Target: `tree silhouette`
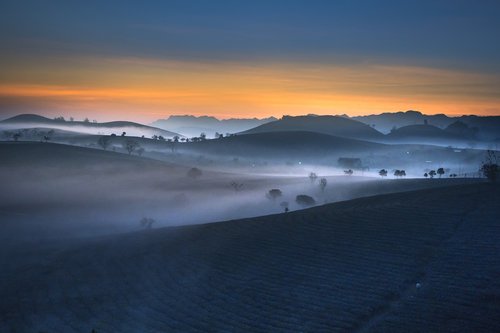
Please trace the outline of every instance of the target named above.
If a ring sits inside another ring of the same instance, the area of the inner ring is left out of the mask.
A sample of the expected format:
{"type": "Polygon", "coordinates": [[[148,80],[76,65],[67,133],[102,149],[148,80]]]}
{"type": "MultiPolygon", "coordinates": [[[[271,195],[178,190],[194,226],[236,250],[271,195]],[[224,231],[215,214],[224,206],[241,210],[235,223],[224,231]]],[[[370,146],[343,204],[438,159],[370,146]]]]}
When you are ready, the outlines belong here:
{"type": "Polygon", "coordinates": [[[388,171],[384,169],[382,169],[379,171],[379,175],[382,177],[386,177],[388,173],[388,171]]]}
{"type": "Polygon", "coordinates": [[[284,201],[280,203],[280,207],[282,207],[283,208],[285,213],[287,213],[289,210],[289,203],[286,201],[284,201]]]}
{"type": "Polygon", "coordinates": [[[278,189],[271,189],[266,195],[267,198],[273,200],[273,201],[282,196],[282,191],[278,189]]]}
{"type": "Polygon", "coordinates": [[[354,174],[352,173],[354,173],[352,169],[347,169],[349,170],[344,170],[344,174],[350,176],[354,174]]]}
{"type": "Polygon", "coordinates": [[[311,206],[316,204],[316,202],[313,197],[303,194],[296,196],[296,203],[302,206],[311,206]]]}
{"type": "Polygon", "coordinates": [[[12,138],[15,139],[13,140],[17,142],[22,135],[21,133],[14,133],[12,136],[12,138]]]}
{"type": "Polygon", "coordinates": [[[98,140],[98,145],[102,147],[105,151],[108,148],[111,140],[111,137],[105,136],[101,136],[98,140]]]}
{"type": "Polygon", "coordinates": [[[327,185],[327,180],[326,178],[322,178],[320,179],[320,183],[319,185],[322,192],[324,192],[325,189],[327,185]]]}
{"type": "Polygon", "coordinates": [[[243,186],[243,184],[241,183],[239,183],[235,181],[234,181],[230,183],[230,186],[237,192],[241,190],[243,186]]]}
{"type": "Polygon", "coordinates": [[[310,175],[308,176],[312,184],[313,183],[314,183],[318,177],[316,173],[312,172],[308,174],[310,175]]]}
{"type": "Polygon", "coordinates": [[[443,174],[444,176],[445,172],[444,168],[441,167],[437,169],[437,173],[439,176],[439,178],[441,178],[443,174]]]}
{"type": "Polygon", "coordinates": [[[140,147],[139,143],[133,140],[127,140],[123,143],[123,147],[125,148],[129,155],[133,153],[134,151],[140,147]]]}
{"type": "Polygon", "coordinates": [[[496,182],[498,178],[500,171],[500,169],[498,165],[498,157],[495,151],[489,149],[486,153],[486,157],[484,162],[483,162],[481,166],[480,171],[486,178],[492,182],[496,182]]]}
{"type": "Polygon", "coordinates": [[[433,177],[437,175],[435,174],[437,174],[435,170],[431,170],[429,173],[430,178],[435,178],[433,177]]]}
{"type": "Polygon", "coordinates": [[[141,226],[147,229],[151,229],[153,224],[155,221],[154,219],[150,218],[143,217],[140,221],[141,226]]]}
{"type": "Polygon", "coordinates": [[[427,178],[429,176],[428,173],[424,173],[424,177],[427,178]]]}

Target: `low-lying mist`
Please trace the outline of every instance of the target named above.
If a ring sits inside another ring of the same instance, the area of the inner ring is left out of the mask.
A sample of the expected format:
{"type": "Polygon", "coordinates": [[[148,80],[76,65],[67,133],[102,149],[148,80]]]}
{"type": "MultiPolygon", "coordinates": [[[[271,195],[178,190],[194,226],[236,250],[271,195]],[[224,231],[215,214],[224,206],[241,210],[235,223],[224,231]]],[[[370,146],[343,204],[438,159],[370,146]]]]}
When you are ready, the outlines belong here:
{"type": "Polygon", "coordinates": [[[58,238],[109,234],[170,226],[205,223],[292,211],[309,207],[310,203],[296,202],[297,195],[306,195],[312,198],[317,205],[377,194],[425,188],[474,180],[452,179],[381,179],[372,172],[351,175],[334,175],[340,170],[323,166],[305,165],[295,168],[293,173],[280,172],[284,166],[269,164],[265,166],[267,174],[247,172],[242,172],[242,168],[233,168],[220,172],[197,166],[200,173],[190,173],[191,166],[183,166],[121,154],[68,146],[48,144],[32,144],[32,149],[24,149],[23,144],[7,144],[1,146],[7,158],[0,168],[0,181],[3,190],[0,194],[0,214],[4,240],[58,238]],[[280,195],[273,197],[268,194],[271,189],[280,189],[280,195]],[[150,223],[140,223],[145,218],[155,220],[150,223]],[[310,172],[314,172],[315,176],[309,177],[310,172]]]}

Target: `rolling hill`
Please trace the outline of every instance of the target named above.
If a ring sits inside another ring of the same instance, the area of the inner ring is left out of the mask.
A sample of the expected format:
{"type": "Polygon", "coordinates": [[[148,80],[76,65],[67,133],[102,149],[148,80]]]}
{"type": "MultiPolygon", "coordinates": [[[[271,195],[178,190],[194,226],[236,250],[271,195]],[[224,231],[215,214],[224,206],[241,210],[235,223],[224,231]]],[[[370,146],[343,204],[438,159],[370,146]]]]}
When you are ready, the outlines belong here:
{"type": "Polygon", "coordinates": [[[4,125],[11,129],[19,128],[48,127],[71,131],[83,132],[94,134],[110,134],[113,130],[117,135],[122,131],[133,131],[136,136],[141,136],[140,133],[148,136],[155,135],[160,135],[167,137],[179,136],[179,134],[177,133],[133,122],[125,121],[117,121],[98,123],[82,121],[67,121],[54,119],[50,119],[45,117],[33,114],[23,114],[0,121],[0,126],[4,125]],[[107,129],[109,133],[105,132],[107,129]]]}
{"type": "Polygon", "coordinates": [[[498,278],[500,263],[499,187],[491,184],[473,184],[363,198],[285,214],[187,227],[160,229],[143,232],[46,244],[17,244],[19,248],[0,252],[2,263],[0,292],[2,296],[0,328],[1,332],[106,332],[187,332],[225,331],[240,332],[388,332],[471,332],[500,331],[500,284],[498,278]]]}
{"type": "Polygon", "coordinates": [[[316,116],[310,115],[308,116],[286,116],[279,120],[264,124],[241,133],[244,134],[251,134],[271,132],[304,131],[326,134],[341,137],[362,140],[381,140],[385,136],[371,127],[358,121],[343,117],[337,116],[316,116]]]}
{"type": "Polygon", "coordinates": [[[193,143],[187,143],[182,145],[182,151],[195,151],[222,156],[231,155],[245,157],[289,157],[293,156],[312,157],[323,157],[327,154],[357,153],[384,147],[384,145],[375,143],[351,139],[318,133],[302,131],[290,131],[280,132],[276,131],[264,132],[255,132],[249,131],[245,134],[222,138],[215,140],[209,140],[193,143]]]}
{"type": "Polygon", "coordinates": [[[408,143],[422,143],[443,142],[450,144],[456,141],[466,140],[468,136],[463,136],[452,131],[447,131],[431,125],[411,125],[402,127],[394,130],[386,136],[387,140],[408,143]]]}

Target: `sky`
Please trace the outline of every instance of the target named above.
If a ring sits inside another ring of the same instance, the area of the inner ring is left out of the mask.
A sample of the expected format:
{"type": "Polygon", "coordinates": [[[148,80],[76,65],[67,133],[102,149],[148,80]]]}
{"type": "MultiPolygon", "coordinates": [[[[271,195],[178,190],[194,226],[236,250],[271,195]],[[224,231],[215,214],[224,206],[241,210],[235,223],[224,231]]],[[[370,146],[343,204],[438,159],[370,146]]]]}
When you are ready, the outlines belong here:
{"type": "Polygon", "coordinates": [[[86,1],[58,0],[46,1],[0,0],[0,119],[22,113],[35,113],[51,117],[60,116],[104,120],[123,119],[148,122],[175,114],[212,115],[221,118],[261,117],[306,114],[336,114],[361,115],[417,109],[427,114],[460,114],[500,115],[500,1],[474,0],[364,1],[360,0],[304,1],[287,0],[245,1],[204,0],[160,1],[86,1]]]}

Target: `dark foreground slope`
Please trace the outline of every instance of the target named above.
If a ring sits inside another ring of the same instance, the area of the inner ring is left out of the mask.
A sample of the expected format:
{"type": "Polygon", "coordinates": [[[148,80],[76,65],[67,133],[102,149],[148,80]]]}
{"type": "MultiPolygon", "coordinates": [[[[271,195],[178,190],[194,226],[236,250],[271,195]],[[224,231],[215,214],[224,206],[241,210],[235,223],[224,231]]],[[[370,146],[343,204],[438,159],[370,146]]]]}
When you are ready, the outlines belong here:
{"type": "Polygon", "coordinates": [[[500,331],[500,253],[499,188],[489,184],[474,184],[364,198],[281,215],[172,229],[167,229],[75,242],[70,245],[39,246],[36,254],[27,250],[18,258],[3,259],[0,310],[2,332],[91,332],[194,332],[219,331],[242,332],[272,332],[393,331],[397,332],[500,331]]]}

